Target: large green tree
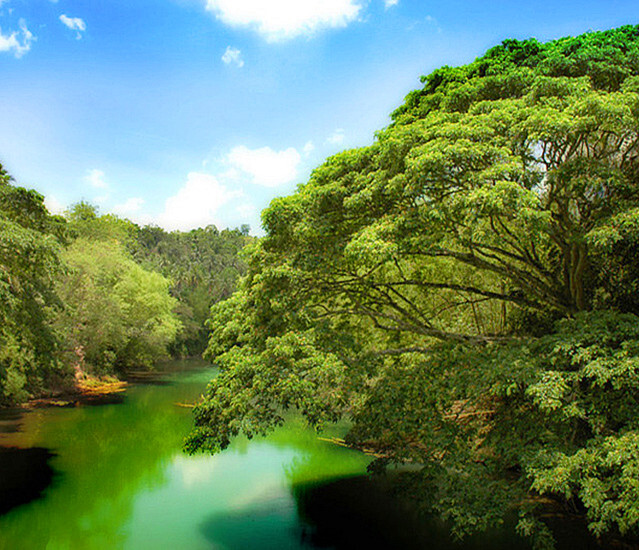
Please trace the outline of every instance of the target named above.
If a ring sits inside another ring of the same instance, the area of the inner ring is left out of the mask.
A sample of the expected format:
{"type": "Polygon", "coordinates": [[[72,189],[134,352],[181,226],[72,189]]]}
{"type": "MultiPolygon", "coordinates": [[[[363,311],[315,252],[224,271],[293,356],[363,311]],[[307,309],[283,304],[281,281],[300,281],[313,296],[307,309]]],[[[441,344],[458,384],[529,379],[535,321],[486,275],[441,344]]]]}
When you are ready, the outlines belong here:
{"type": "Polygon", "coordinates": [[[349,441],[377,448],[384,458],[377,463],[413,462],[423,466],[412,477],[412,487],[461,534],[496,523],[517,503],[522,515],[520,529],[545,544],[549,534],[531,513],[537,501],[528,496],[546,494],[585,509],[594,533],[637,533],[639,505],[631,474],[637,470],[638,356],[636,270],[639,194],[639,27],[628,27],[545,43],[508,40],[468,66],[440,69],[423,79],[424,87],[410,94],[372,146],[342,153],[326,161],[294,195],[275,200],[262,215],[267,235],[251,250],[248,275],[235,297],[213,308],[209,354],[223,369],[195,413],[196,427],[187,441],[187,450],[221,450],[238,434],[263,433],[282,422],[285,409],[298,408],[315,427],[345,416],[353,421],[349,441]]]}
{"type": "Polygon", "coordinates": [[[61,255],[66,267],[64,275],[58,278],[57,291],[66,308],[56,317],[56,325],[65,342],[68,362],[77,364],[80,368],[102,373],[151,366],[159,359],[167,356],[168,349],[181,326],[174,311],[178,301],[169,295],[169,281],[160,274],[144,268],[133,260],[125,245],[134,243],[138,228],[130,222],[110,215],[99,216],[95,208],[81,202],[68,212],[69,226],[76,237],[61,255]]]}
{"type": "Polygon", "coordinates": [[[61,244],[64,240],[64,220],[58,217],[50,216],[44,205],[43,197],[35,191],[13,185],[11,178],[0,164],[0,404],[22,400],[32,392],[36,391],[63,370],[56,356],[58,342],[50,326],[51,312],[61,307],[54,291],[55,276],[59,272],[61,244]]]}

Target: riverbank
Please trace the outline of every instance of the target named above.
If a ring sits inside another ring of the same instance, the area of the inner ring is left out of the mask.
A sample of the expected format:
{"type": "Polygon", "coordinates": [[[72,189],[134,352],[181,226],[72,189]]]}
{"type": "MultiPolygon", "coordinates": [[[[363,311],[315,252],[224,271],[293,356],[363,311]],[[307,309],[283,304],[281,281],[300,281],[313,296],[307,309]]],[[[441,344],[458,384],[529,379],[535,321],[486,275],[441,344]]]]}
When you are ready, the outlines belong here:
{"type": "Polygon", "coordinates": [[[56,407],[74,407],[81,404],[110,399],[112,397],[125,391],[129,386],[129,382],[121,380],[115,376],[109,375],[100,377],[92,375],[83,372],[81,376],[77,376],[73,385],[58,391],[50,395],[33,398],[19,405],[20,408],[25,409],[56,407]]]}

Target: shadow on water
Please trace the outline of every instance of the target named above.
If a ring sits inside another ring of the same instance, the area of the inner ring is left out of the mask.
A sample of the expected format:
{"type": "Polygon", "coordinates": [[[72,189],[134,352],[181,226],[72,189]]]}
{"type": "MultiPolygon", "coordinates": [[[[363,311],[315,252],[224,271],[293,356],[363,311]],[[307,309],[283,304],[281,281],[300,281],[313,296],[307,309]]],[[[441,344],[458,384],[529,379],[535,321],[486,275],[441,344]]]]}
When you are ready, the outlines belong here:
{"type": "Polygon", "coordinates": [[[155,386],[164,386],[171,385],[172,382],[163,378],[167,374],[163,372],[132,372],[127,374],[124,378],[129,384],[139,384],[155,386]]]}
{"type": "Polygon", "coordinates": [[[0,434],[4,434],[15,433],[19,431],[22,418],[24,417],[24,410],[20,409],[0,409],[0,434]]]}
{"type": "Polygon", "coordinates": [[[184,374],[201,372],[204,369],[212,367],[210,363],[200,358],[188,358],[161,362],[155,366],[154,370],[134,371],[125,372],[124,379],[131,384],[139,385],[137,384],[152,386],[168,386],[176,384],[175,374],[179,377],[184,374]]]}
{"type": "MultiPolygon", "coordinates": [[[[330,548],[336,550],[363,548],[369,550],[395,548],[405,550],[527,550],[532,547],[530,541],[518,536],[515,530],[515,517],[500,528],[467,537],[461,541],[452,536],[449,524],[420,512],[409,502],[398,497],[389,484],[366,476],[357,476],[335,480],[325,483],[293,486],[293,492],[301,522],[306,524],[307,539],[311,548],[330,548]]],[[[602,541],[601,545],[589,534],[583,521],[558,516],[547,520],[555,538],[557,550],[599,550],[612,547],[637,548],[633,545],[628,546],[602,541]]]]}
{"type": "MultiPolygon", "coordinates": [[[[184,384],[156,388],[144,384],[132,386],[127,392],[122,405],[98,407],[82,406],[71,408],[55,407],[30,411],[20,419],[21,426],[18,434],[8,434],[6,444],[16,447],[7,463],[15,472],[4,474],[9,471],[0,463],[0,479],[16,481],[23,503],[28,501],[26,487],[35,484],[34,495],[46,487],[43,497],[23,506],[0,493],[0,500],[8,512],[0,516],[0,550],[36,548],[103,549],[124,548],[129,534],[125,528],[133,516],[136,499],[141,495],[152,492],[167,482],[167,467],[175,454],[180,452],[183,437],[191,423],[190,411],[173,406],[174,402],[195,399],[203,384],[198,378],[211,378],[211,371],[203,371],[196,376],[183,378],[184,384]],[[41,458],[32,468],[19,470],[19,464],[31,456],[41,458]],[[30,476],[40,476],[40,485],[30,476]],[[58,471],[62,476],[58,483],[58,471]]],[[[13,487],[6,487],[7,494],[13,494],[13,487]]]]}
{"type": "MultiPolygon", "coordinates": [[[[18,447],[9,442],[7,447],[0,445],[0,516],[5,515],[12,509],[40,498],[45,489],[50,486],[56,475],[49,462],[57,455],[46,448],[37,446],[24,448],[18,447]]],[[[0,434],[8,435],[22,432],[24,419],[35,410],[42,410],[46,415],[71,414],[80,419],[91,412],[82,407],[96,407],[110,405],[120,405],[126,402],[127,398],[126,392],[78,397],[64,406],[51,407],[48,403],[35,403],[31,410],[18,408],[0,409],[0,434]],[[77,412],[66,413],[61,409],[77,409],[77,412]]],[[[173,382],[160,378],[167,375],[167,369],[150,373],[146,376],[131,376],[131,381],[137,384],[158,386],[171,385],[173,382]]],[[[74,424],[70,429],[64,430],[69,439],[63,443],[63,447],[74,445],[74,424]]],[[[121,443],[126,440],[121,434],[131,433],[125,428],[133,428],[135,424],[124,426],[116,433],[117,440],[121,443]]],[[[77,437],[78,441],[90,440],[92,430],[88,430],[77,437]]],[[[84,455],[86,451],[80,442],[77,454],[84,455]]],[[[103,416],[114,416],[106,412],[95,419],[99,421],[103,416]]],[[[117,450],[122,447],[114,444],[111,449],[117,450]]],[[[105,445],[95,445],[95,449],[101,448],[105,445]]],[[[187,370],[180,365],[179,371],[187,370]]],[[[117,476],[109,475],[110,480],[117,476]]],[[[47,431],[46,425],[42,430],[47,431]]],[[[99,426],[94,427],[99,430],[99,426]]]]}
{"type": "Polygon", "coordinates": [[[286,498],[281,501],[272,501],[258,503],[212,516],[204,521],[199,527],[201,533],[207,541],[215,547],[221,547],[230,550],[240,549],[269,550],[309,549],[314,548],[310,538],[311,532],[298,522],[292,512],[290,504],[286,498]]]}
{"type": "Polygon", "coordinates": [[[295,486],[293,490],[301,521],[307,524],[312,548],[329,548],[337,550],[357,548],[376,549],[394,548],[408,550],[502,550],[529,549],[530,545],[515,533],[513,526],[467,538],[461,543],[451,536],[449,526],[430,517],[419,514],[415,507],[395,496],[388,486],[367,476],[357,476],[349,478],[334,480],[327,483],[295,486]]]}
{"type": "MultiPolygon", "coordinates": [[[[257,550],[286,549],[319,549],[350,550],[354,548],[413,550],[527,550],[531,548],[530,542],[517,535],[515,528],[516,518],[500,528],[458,540],[451,533],[451,525],[421,513],[414,504],[398,495],[393,483],[393,476],[386,478],[372,478],[363,474],[354,462],[350,467],[345,465],[346,456],[336,461],[333,446],[313,447],[313,452],[295,456],[283,466],[288,485],[288,499],[284,496],[274,500],[273,495],[213,514],[199,525],[200,532],[209,544],[231,550],[249,548],[257,550]]],[[[558,541],[558,549],[601,549],[587,533],[584,525],[564,518],[552,526],[558,541]]],[[[298,444],[308,437],[307,445],[312,446],[313,433],[298,434],[298,444]]],[[[275,436],[268,441],[272,444],[285,443],[275,436]]]]}
{"type": "Polygon", "coordinates": [[[112,394],[99,395],[93,396],[89,396],[82,399],[78,404],[90,406],[113,405],[117,405],[122,404],[126,401],[126,396],[122,393],[114,393],[112,394]]]}
{"type": "Polygon", "coordinates": [[[359,476],[293,487],[294,500],[267,501],[252,504],[209,517],[200,526],[200,532],[209,543],[231,550],[250,548],[256,550],[318,549],[349,550],[356,548],[375,549],[423,550],[526,550],[531,547],[510,528],[469,538],[460,543],[452,538],[446,525],[419,515],[405,503],[393,497],[387,489],[366,476],[359,476]]]}
{"type": "Polygon", "coordinates": [[[46,449],[37,447],[27,449],[0,447],[0,515],[5,514],[13,508],[40,498],[43,492],[53,481],[55,474],[49,463],[50,459],[56,456],[46,449]]]}

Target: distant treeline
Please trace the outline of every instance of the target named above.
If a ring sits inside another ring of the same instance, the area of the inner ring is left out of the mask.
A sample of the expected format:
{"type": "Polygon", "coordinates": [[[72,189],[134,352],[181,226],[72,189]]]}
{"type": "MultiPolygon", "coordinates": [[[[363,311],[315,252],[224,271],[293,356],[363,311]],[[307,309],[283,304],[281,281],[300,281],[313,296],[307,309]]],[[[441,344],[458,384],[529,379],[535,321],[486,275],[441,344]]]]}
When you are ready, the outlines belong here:
{"type": "Polygon", "coordinates": [[[75,379],[87,375],[119,374],[129,369],[149,368],[159,359],[172,355],[199,355],[206,346],[205,320],[211,304],[230,295],[245,268],[238,253],[250,240],[248,229],[219,231],[213,226],[188,232],[167,232],[157,227],[142,227],[112,215],[100,215],[95,207],[83,202],[76,204],[62,216],[51,215],[44,205],[43,197],[35,191],[16,186],[0,164],[0,404],[10,404],[36,396],[69,389],[75,379]]]}

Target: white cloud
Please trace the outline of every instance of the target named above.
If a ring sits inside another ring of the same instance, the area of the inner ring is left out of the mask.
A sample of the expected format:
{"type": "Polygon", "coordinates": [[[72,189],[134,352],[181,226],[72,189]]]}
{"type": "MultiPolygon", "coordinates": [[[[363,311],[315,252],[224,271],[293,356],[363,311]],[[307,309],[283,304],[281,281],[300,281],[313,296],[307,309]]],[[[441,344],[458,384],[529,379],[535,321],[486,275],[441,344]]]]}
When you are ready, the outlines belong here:
{"type": "Polygon", "coordinates": [[[238,191],[231,191],[219,183],[215,177],[209,174],[192,172],[188,175],[186,184],[173,196],[166,200],[164,211],[157,218],[157,223],[168,230],[180,230],[184,231],[199,227],[204,227],[210,224],[218,225],[217,216],[219,209],[233,199],[243,195],[238,191]]]}
{"type": "Polygon", "coordinates": [[[345,136],[344,130],[340,128],[339,128],[330,136],[327,139],[327,143],[334,145],[340,145],[344,142],[345,136]]]}
{"type": "Polygon", "coordinates": [[[59,201],[58,201],[56,197],[51,195],[45,197],[44,203],[50,213],[55,214],[61,214],[65,211],[66,207],[59,201]]]}
{"type": "Polygon", "coordinates": [[[67,27],[72,30],[76,30],[76,39],[82,39],[82,32],[86,31],[86,23],[80,18],[74,17],[69,17],[63,13],[59,18],[62,23],[67,27]]]}
{"type": "Polygon", "coordinates": [[[239,49],[228,46],[225,51],[221,59],[226,65],[233,64],[240,68],[244,66],[244,61],[242,58],[241,52],[239,49]]]}
{"type": "Polygon", "coordinates": [[[105,175],[103,171],[97,169],[93,169],[88,171],[84,179],[86,183],[90,185],[95,188],[102,189],[108,188],[108,185],[104,179],[105,175]]]}
{"type": "Polygon", "coordinates": [[[281,151],[275,151],[269,147],[265,147],[251,150],[244,146],[237,146],[227,155],[226,160],[232,167],[252,176],[252,183],[269,187],[273,187],[293,181],[297,177],[301,156],[294,147],[281,151]]]}
{"type": "Polygon", "coordinates": [[[139,212],[141,208],[145,201],[139,197],[128,198],[124,203],[116,205],[112,209],[112,211],[119,216],[126,217],[139,212]]]}
{"type": "Polygon", "coordinates": [[[258,213],[258,208],[253,204],[249,203],[245,203],[238,206],[235,210],[238,215],[245,223],[255,217],[258,213]]]}
{"type": "Polygon", "coordinates": [[[207,9],[215,14],[223,23],[238,27],[247,27],[256,31],[264,37],[267,41],[274,42],[286,40],[302,35],[310,35],[322,28],[331,28],[344,27],[357,18],[362,8],[358,0],[207,0],[207,9]]]}
{"type": "Polygon", "coordinates": [[[385,8],[387,9],[396,5],[399,3],[399,0],[384,0],[385,8]]]}
{"type": "Polygon", "coordinates": [[[16,58],[20,58],[30,50],[32,42],[36,40],[36,38],[28,29],[24,20],[20,20],[19,23],[20,31],[15,31],[8,35],[3,35],[0,28],[0,52],[12,52],[16,58]]]}

